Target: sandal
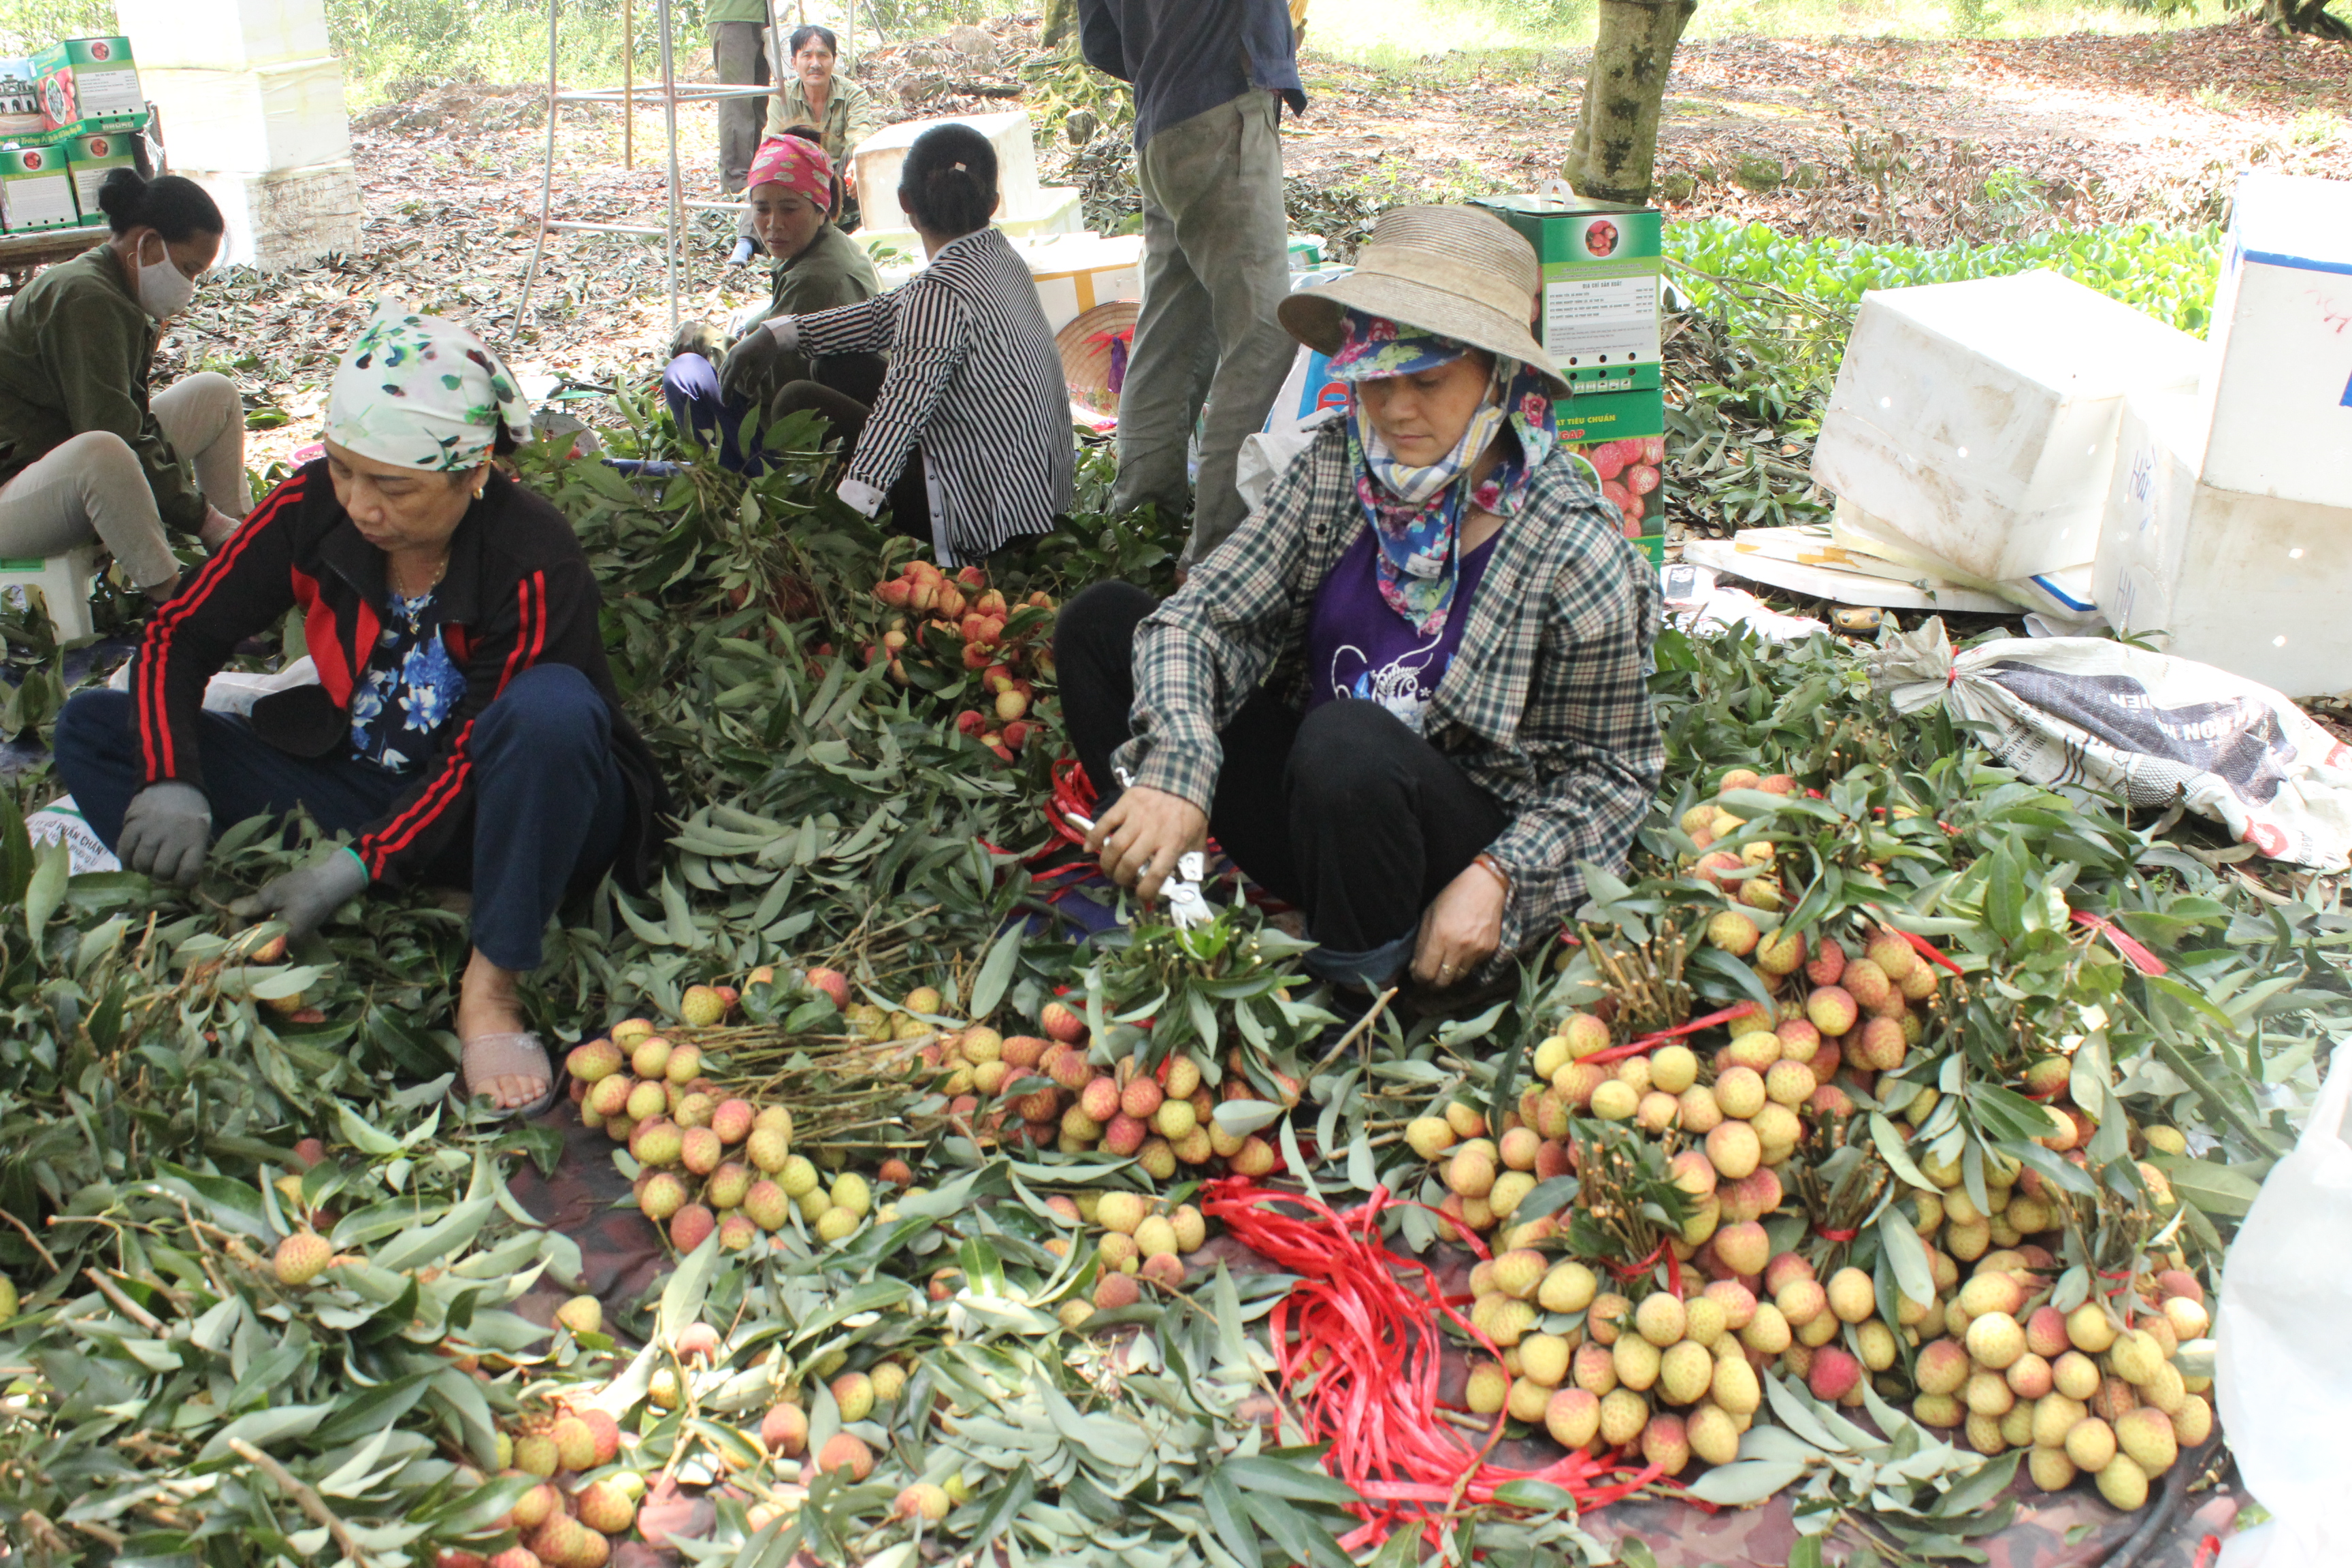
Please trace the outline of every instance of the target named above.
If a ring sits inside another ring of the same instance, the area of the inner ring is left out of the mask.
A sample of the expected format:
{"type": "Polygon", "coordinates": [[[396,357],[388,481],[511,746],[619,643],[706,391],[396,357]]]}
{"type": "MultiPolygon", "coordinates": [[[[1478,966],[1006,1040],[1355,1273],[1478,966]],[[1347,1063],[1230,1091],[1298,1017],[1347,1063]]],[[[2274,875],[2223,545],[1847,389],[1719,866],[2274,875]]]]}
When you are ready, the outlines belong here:
{"type": "Polygon", "coordinates": [[[553,1107],[564,1089],[538,1036],[526,1030],[481,1036],[461,1043],[463,1096],[453,1084],[447,1098],[452,1111],[461,1116],[524,1119],[537,1118],[553,1107]],[[499,1077],[543,1074],[549,1085],[543,1097],[513,1109],[486,1110],[475,1103],[477,1098],[488,1095],[488,1084],[499,1077]]]}

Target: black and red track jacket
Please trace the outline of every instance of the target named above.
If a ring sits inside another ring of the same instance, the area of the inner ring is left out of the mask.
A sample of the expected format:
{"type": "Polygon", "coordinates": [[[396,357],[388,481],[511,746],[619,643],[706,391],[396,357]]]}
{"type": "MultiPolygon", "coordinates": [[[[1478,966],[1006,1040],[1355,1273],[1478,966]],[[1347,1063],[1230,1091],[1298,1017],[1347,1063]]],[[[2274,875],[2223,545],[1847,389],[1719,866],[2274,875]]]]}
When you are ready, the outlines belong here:
{"type": "MultiPolygon", "coordinates": [[[[143,780],[204,785],[196,730],[206,686],[241,640],[275,626],[298,605],[320,683],[273,694],[256,703],[251,721],[261,738],[294,754],[322,757],[349,747],[349,706],[380,635],[386,584],[384,555],[360,534],[340,504],[322,458],[279,484],[183,591],[151,618],[132,669],[133,721],[142,747],[143,780]]],[[[600,637],[598,587],[570,524],[547,500],[496,472],[452,536],[447,567],[438,588],[445,646],[467,681],[465,699],[439,732],[439,755],[420,760],[414,784],[353,845],[373,877],[396,886],[411,879],[471,821],[472,725],[518,672],[540,663],[569,665],[588,676],[612,709],[614,752],[633,799],[616,870],[634,889],[645,886],[664,838],[659,818],[672,809],[648,748],[624,713],[600,637]]]]}

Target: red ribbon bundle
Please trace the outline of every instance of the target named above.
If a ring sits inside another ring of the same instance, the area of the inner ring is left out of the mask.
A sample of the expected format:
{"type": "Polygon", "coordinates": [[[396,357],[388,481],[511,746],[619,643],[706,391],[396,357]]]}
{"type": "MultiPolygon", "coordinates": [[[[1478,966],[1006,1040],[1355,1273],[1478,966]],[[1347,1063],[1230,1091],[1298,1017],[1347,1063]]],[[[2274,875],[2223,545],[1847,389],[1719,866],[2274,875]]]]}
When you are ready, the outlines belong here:
{"type": "MultiPolygon", "coordinates": [[[[1313,1197],[1262,1189],[1242,1176],[1209,1182],[1202,1207],[1251,1251],[1299,1278],[1269,1317],[1273,1352],[1292,1415],[1310,1441],[1329,1443],[1324,1468],[1365,1500],[1352,1510],[1365,1522],[1340,1542],[1349,1552],[1382,1541],[1400,1526],[1418,1528],[1434,1542],[1444,1520],[1465,1504],[1487,1504],[1507,1483],[1528,1479],[1559,1487],[1585,1509],[1614,1501],[1660,1479],[1660,1467],[1573,1453],[1540,1470],[1517,1470],[1487,1462],[1506,1419],[1499,1412],[1487,1442],[1475,1447],[1438,1416],[1443,1317],[1466,1331],[1492,1355],[1500,1351],[1446,1300],[1427,1266],[1390,1253],[1381,1241],[1378,1218],[1395,1201],[1381,1188],[1358,1207],[1339,1214],[1313,1197]]],[[[1474,1234],[1464,1237],[1483,1252],[1474,1234]]]]}
{"type": "Polygon", "coordinates": [[[2121,954],[2145,975],[2160,976],[2167,973],[2168,966],[2152,952],[2106,918],[2088,910],[2076,909],[2071,911],[2073,921],[2102,934],[2121,954]]]}

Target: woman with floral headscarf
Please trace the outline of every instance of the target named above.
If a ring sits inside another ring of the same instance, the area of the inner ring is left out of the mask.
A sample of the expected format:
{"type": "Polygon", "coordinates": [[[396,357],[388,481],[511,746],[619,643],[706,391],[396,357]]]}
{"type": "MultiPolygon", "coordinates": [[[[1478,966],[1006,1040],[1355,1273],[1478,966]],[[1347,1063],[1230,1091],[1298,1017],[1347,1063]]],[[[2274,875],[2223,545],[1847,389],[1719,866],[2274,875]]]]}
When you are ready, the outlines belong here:
{"type": "Polygon", "coordinates": [[[1348,278],[1285,299],[1277,313],[1293,336],[1324,353],[1350,394],[1348,408],[1273,484],[1264,511],[1194,567],[1181,593],[1161,605],[1123,583],[1090,588],[1064,609],[1055,640],[1064,710],[1076,752],[1103,798],[1087,847],[1114,879],[1151,898],[1181,856],[1213,834],[1244,874],[1306,912],[1314,972],[1343,986],[1380,989],[1411,978],[1433,990],[1506,978],[1504,959],[1550,939],[1584,900],[1585,866],[1621,867],[1664,765],[1643,670],[1660,615],[1657,582],[1581,462],[1558,446],[1552,400],[1566,384],[1530,331],[1539,273],[1533,250],[1497,218],[1468,207],[1419,206],[1384,215],[1348,278]]]}
{"type": "Polygon", "coordinates": [[[658,848],[667,797],[646,746],[623,714],[599,637],[599,592],[570,525],[551,506],[497,471],[490,459],[529,434],[529,411],[506,367],[464,326],[383,301],[341,361],[331,385],[323,456],[288,478],[147,628],[126,691],[85,691],[68,703],[56,728],[57,765],[89,823],[130,869],[186,887],[198,882],[216,828],[299,809],[348,844],[267,883],[238,912],[274,915],[302,937],[375,883],[471,886],[473,949],[456,1012],[467,1089],[508,1113],[551,1104],[557,1079],[518,1002],[518,978],[541,964],[542,931],[568,889],[590,888],[609,869],[640,886],[658,848]],[[264,696],[247,717],[205,710],[205,688],[241,640],[281,623],[299,609],[318,681],[264,696]]]}
{"type": "Polygon", "coordinates": [[[811,382],[870,405],[883,381],[887,361],[877,352],[815,356],[782,346],[763,323],[867,301],[880,290],[878,278],[866,249],[828,219],[839,213],[843,187],[815,130],[795,127],[762,141],[747,178],[748,218],[774,260],[772,299],[754,313],[739,317],[731,348],[708,322],[694,322],[679,331],[663,381],[664,395],[678,428],[718,448],[720,463],[730,470],[758,473],[763,465],[758,450],[744,450],[740,426],[755,409],[765,418],[777,393],[796,382],[811,382]]]}

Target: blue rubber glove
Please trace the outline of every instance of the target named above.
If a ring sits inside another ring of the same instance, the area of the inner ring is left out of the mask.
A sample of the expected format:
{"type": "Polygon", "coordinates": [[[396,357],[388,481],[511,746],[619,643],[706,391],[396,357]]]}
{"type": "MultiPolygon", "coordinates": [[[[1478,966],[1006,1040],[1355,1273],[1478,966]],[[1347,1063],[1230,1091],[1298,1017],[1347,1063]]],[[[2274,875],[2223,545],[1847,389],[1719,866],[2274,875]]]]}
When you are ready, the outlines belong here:
{"type": "Polygon", "coordinates": [[[209,849],[211,820],[208,799],[200,788],[183,783],[167,781],[146,786],[128,803],[117,844],[117,856],[125,867],[157,880],[185,888],[195,884],[209,849]]]}
{"type": "Polygon", "coordinates": [[[235,902],[230,910],[242,919],[275,914],[288,925],[289,937],[299,938],[315,931],[345,902],[363,893],[372,879],[356,853],[345,847],[320,862],[275,878],[254,894],[235,902]]]}

